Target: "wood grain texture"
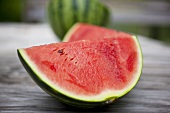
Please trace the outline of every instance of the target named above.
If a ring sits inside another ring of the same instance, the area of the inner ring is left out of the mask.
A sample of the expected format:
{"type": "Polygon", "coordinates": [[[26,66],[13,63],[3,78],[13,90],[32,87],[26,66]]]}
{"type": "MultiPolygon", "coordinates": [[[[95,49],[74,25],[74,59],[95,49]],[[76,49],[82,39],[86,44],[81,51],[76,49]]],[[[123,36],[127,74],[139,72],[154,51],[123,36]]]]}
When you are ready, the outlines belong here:
{"type": "Polygon", "coordinates": [[[128,94],[111,105],[93,109],[80,109],[71,107],[64,104],[52,97],[47,94],[41,89],[37,86],[31,78],[26,72],[19,60],[16,53],[16,49],[19,48],[48,43],[54,42],[58,41],[52,33],[48,25],[29,25],[23,24],[19,25],[15,24],[0,24],[0,87],[0,113],[18,113],[22,112],[29,113],[86,113],[84,112],[93,113],[105,113],[103,112],[112,113],[116,112],[137,113],[170,113],[170,47],[161,42],[149,39],[143,36],[139,36],[139,40],[141,44],[144,55],[144,64],[143,73],[136,87],[128,94]]]}

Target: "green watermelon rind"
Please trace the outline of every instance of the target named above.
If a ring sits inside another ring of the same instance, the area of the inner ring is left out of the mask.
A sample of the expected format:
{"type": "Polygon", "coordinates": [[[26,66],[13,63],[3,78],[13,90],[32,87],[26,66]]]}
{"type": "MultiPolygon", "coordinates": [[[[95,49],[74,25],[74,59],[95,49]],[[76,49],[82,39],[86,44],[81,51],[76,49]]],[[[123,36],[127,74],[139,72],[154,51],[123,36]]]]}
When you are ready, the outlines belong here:
{"type": "Polygon", "coordinates": [[[96,25],[101,26],[107,26],[109,22],[110,16],[110,12],[108,8],[98,0],[92,0],[94,1],[88,0],[70,0],[70,2],[69,2],[65,0],[51,0],[49,1],[48,10],[48,19],[51,26],[55,34],[62,40],[64,36],[71,27],[71,26],[77,22],[82,22],[96,25]],[[98,13],[97,18],[96,17],[96,13],[98,13]],[[70,10],[69,11],[69,14],[68,12],[66,9],[70,10]],[[95,9],[97,8],[98,10],[95,9]],[[75,13],[76,12],[78,13],[75,13]],[[94,13],[95,12],[95,15],[94,13]]]}
{"type": "Polygon", "coordinates": [[[139,64],[141,65],[138,65],[138,70],[136,74],[133,82],[131,82],[131,84],[122,91],[115,91],[109,94],[109,92],[104,95],[98,96],[98,98],[91,97],[90,99],[85,98],[80,96],[75,95],[68,92],[62,91],[53,84],[46,78],[45,77],[32,62],[27,55],[24,50],[25,49],[18,49],[18,55],[25,68],[37,84],[48,93],[53,96],[58,98],[62,101],[66,102],[67,103],[71,103],[77,105],[85,104],[89,105],[93,104],[92,105],[98,104],[96,105],[102,105],[104,104],[113,102],[116,99],[121,97],[130,91],[137,83],[139,79],[142,72],[142,63],[143,65],[142,57],[143,59],[141,49],[136,36],[132,36],[132,37],[135,41],[138,46],[138,49],[140,57],[139,64]]]}

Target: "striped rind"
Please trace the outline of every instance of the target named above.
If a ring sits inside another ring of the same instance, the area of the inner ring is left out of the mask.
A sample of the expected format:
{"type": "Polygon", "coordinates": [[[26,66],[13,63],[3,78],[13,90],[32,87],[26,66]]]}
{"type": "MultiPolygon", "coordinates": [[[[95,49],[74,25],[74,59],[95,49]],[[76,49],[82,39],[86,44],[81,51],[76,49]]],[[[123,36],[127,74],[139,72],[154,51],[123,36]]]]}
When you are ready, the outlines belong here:
{"type": "Polygon", "coordinates": [[[48,15],[50,24],[55,34],[62,40],[67,31],[68,31],[73,24],[77,22],[81,22],[88,23],[101,26],[105,26],[108,24],[109,20],[109,12],[107,8],[97,0],[50,0],[48,7],[48,15]]]}
{"type": "Polygon", "coordinates": [[[65,32],[63,26],[60,24],[64,23],[61,21],[64,21],[60,19],[60,14],[62,10],[60,7],[59,9],[61,2],[60,0],[55,0],[57,1],[50,0],[49,4],[48,7],[49,5],[48,10],[48,15],[50,24],[54,32],[55,33],[60,37],[62,37],[62,34],[65,32]]]}

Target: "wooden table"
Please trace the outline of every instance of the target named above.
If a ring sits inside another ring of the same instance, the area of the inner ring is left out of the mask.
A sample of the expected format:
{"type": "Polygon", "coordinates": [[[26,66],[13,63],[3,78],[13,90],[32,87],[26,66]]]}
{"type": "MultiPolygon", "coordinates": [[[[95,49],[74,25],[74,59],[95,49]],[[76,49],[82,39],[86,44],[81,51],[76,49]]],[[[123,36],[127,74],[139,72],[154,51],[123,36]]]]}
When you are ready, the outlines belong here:
{"type": "Polygon", "coordinates": [[[99,108],[95,109],[86,109],[88,110],[73,108],[61,103],[57,100],[47,94],[36,85],[27,73],[21,64],[17,56],[16,51],[17,48],[27,47],[37,45],[59,41],[55,37],[48,25],[44,24],[31,25],[29,24],[0,24],[0,87],[0,113],[4,113],[8,112],[15,113],[23,112],[30,113],[30,112],[35,113],[37,112],[42,113],[54,112],[55,113],[63,113],[96,112],[102,113],[103,112],[111,113],[115,112],[138,113],[150,113],[148,112],[157,113],[170,113],[170,47],[161,42],[157,41],[141,36],[139,36],[139,40],[141,44],[144,56],[144,62],[143,73],[136,87],[132,91],[112,105],[99,108]]]}

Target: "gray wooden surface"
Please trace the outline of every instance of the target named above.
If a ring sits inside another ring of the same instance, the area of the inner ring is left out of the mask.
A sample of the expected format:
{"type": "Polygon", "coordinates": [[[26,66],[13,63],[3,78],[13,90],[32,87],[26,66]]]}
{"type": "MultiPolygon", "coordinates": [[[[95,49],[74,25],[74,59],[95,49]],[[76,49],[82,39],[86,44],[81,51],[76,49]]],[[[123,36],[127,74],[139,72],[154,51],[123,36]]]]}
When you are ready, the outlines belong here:
{"type": "Polygon", "coordinates": [[[37,113],[35,112],[44,113],[78,113],[85,112],[89,113],[96,112],[102,113],[103,112],[112,113],[117,112],[124,113],[122,112],[131,113],[169,113],[170,111],[170,46],[164,44],[164,43],[157,41],[141,36],[139,36],[139,40],[141,44],[144,56],[144,64],[143,73],[136,87],[129,93],[118,101],[111,105],[95,109],[81,109],[73,108],[61,103],[57,100],[47,94],[37,86],[26,72],[22,66],[17,56],[16,51],[17,48],[27,47],[37,45],[59,41],[55,37],[48,25],[44,25],[16,24],[0,24],[0,113],[4,113],[8,112],[13,113],[18,113],[22,112],[29,113],[37,113]]]}

